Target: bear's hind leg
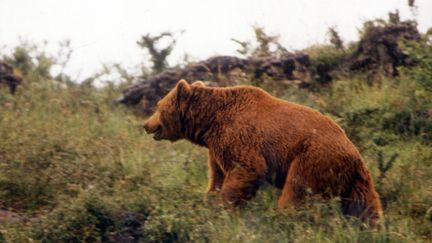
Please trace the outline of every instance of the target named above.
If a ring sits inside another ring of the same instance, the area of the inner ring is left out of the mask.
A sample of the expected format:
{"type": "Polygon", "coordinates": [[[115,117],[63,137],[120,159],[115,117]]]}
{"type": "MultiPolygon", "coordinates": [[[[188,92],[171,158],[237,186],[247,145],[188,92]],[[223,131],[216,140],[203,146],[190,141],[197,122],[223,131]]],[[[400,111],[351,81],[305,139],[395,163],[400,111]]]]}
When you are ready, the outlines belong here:
{"type": "Polygon", "coordinates": [[[292,162],[284,185],[282,191],[282,193],[278,200],[278,208],[284,208],[288,206],[296,207],[304,203],[305,198],[307,193],[307,186],[304,181],[301,174],[299,172],[299,167],[298,169],[300,158],[296,157],[292,162]]]}

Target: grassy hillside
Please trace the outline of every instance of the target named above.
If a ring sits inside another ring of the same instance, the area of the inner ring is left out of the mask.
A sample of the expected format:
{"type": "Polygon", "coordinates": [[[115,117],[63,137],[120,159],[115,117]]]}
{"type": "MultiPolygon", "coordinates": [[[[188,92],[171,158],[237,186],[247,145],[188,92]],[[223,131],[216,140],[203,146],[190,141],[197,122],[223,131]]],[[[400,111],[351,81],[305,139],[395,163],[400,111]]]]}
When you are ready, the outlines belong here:
{"type": "Polygon", "coordinates": [[[173,242],[177,241],[224,242],[432,242],[432,114],[428,114],[432,106],[432,49],[430,44],[410,44],[405,49],[417,63],[415,67],[400,69],[400,77],[392,79],[380,78],[371,83],[360,73],[336,80],[313,91],[289,87],[282,89],[271,85],[263,87],[282,98],[316,108],[340,123],[363,155],[372,174],[383,203],[386,226],[379,230],[369,229],[352,220],[342,217],[339,211],[337,198],[329,204],[311,201],[303,209],[279,211],[276,207],[277,197],[280,192],[266,185],[246,207],[237,212],[228,211],[214,201],[204,202],[203,198],[207,183],[207,150],[185,142],[171,143],[154,141],[142,131],[143,118],[139,118],[123,107],[114,105],[113,101],[119,93],[119,87],[111,85],[98,89],[85,85],[60,85],[44,75],[35,67],[25,74],[26,85],[19,88],[15,96],[10,95],[6,89],[0,89],[0,241],[11,242],[130,242],[134,239],[143,242],[173,242]]]}

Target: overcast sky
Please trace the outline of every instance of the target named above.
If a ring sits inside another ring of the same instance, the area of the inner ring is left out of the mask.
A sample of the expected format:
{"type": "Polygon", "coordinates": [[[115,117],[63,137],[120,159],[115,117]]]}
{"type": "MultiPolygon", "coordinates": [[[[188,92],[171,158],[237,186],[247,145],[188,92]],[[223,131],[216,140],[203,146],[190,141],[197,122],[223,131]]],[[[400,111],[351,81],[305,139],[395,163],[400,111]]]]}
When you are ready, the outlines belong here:
{"type": "MultiPolygon", "coordinates": [[[[175,64],[186,52],[198,60],[218,54],[232,55],[239,46],[229,39],[253,40],[252,25],[263,26],[268,33],[280,35],[280,42],[290,50],[300,49],[312,44],[325,42],[328,27],[335,25],[345,41],[356,40],[358,36],[358,31],[363,21],[379,17],[386,18],[388,12],[398,9],[403,19],[414,17],[407,5],[407,0],[249,0],[221,0],[215,1],[193,0],[42,0],[0,0],[0,46],[7,46],[1,49],[6,52],[18,43],[20,38],[38,43],[46,40],[50,43],[48,51],[54,50],[57,43],[66,39],[71,39],[74,52],[67,72],[77,79],[82,79],[101,68],[101,63],[119,63],[129,66],[142,62],[142,53],[136,44],[141,35],[148,33],[156,34],[165,31],[179,32],[178,42],[170,62],[175,64]]],[[[419,22],[419,27],[422,32],[432,26],[432,0],[416,0],[418,10],[415,17],[419,22]]]]}

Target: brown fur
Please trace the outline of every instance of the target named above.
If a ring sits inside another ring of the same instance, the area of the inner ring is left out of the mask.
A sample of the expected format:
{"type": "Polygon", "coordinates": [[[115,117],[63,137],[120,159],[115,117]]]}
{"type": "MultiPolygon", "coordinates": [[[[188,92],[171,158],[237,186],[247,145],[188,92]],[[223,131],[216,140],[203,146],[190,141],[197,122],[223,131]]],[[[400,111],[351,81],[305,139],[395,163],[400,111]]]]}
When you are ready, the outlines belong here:
{"type": "Polygon", "coordinates": [[[148,119],[144,126],[147,132],[154,133],[155,139],[167,139],[173,141],[185,139],[209,149],[209,179],[208,194],[220,193],[222,200],[228,204],[236,206],[253,197],[263,183],[268,182],[281,189],[282,193],[278,201],[278,206],[282,208],[288,205],[297,206],[302,204],[308,194],[318,195],[328,199],[337,196],[341,198],[343,213],[359,217],[365,221],[374,222],[380,218],[381,207],[378,195],[374,188],[370,175],[358,151],[339,126],[330,119],[313,109],[273,97],[260,88],[245,86],[226,88],[215,88],[207,87],[201,82],[190,85],[182,79],[158,104],[156,112],[148,119]]]}

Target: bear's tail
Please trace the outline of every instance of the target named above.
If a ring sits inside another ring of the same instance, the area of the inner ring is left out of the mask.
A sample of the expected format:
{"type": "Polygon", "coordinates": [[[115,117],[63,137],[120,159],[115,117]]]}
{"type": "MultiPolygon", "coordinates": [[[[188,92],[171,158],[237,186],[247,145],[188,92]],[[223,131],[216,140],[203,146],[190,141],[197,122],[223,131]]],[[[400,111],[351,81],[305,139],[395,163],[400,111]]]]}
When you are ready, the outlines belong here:
{"type": "Polygon", "coordinates": [[[367,171],[364,176],[364,177],[357,175],[350,189],[341,195],[342,206],[341,204],[342,213],[349,216],[353,216],[357,217],[362,221],[374,226],[374,225],[378,225],[383,223],[382,207],[380,201],[379,196],[375,189],[369,174],[367,171]]]}

